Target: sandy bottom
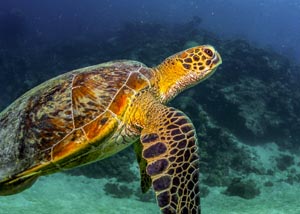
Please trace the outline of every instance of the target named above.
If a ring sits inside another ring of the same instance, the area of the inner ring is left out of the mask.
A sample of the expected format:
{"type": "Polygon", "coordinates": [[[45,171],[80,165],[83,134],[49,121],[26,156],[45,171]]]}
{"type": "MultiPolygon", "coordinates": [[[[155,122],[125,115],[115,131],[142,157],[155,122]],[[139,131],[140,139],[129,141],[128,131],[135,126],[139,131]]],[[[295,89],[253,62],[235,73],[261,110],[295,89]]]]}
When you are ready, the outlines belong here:
{"type": "MultiPolygon", "coordinates": [[[[49,176],[40,178],[38,182],[31,188],[19,194],[11,196],[0,197],[0,214],[80,214],[84,213],[89,214],[149,214],[159,214],[159,211],[155,203],[142,202],[133,196],[128,198],[114,198],[104,192],[104,185],[110,180],[104,179],[93,179],[82,176],[72,176],[60,173],[49,176]]],[[[230,197],[223,194],[224,188],[211,188],[210,193],[207,197],[201,200],[203,214],[300,214],[300,184],[295,184],[291,185],[287,183],[278,181],[282,175],[277,175],[266,177],[258,177],[255,175],[249,177],[262,183],[266,180],[272,181],[275,185],[271,187],[260,186],[261,194],[254,199],[248,200],[237,197],[230,197]]],[[[267,157],[269,152],[274,154],[274,148],[272,146],[261,148],[254,148],[269,167],[273,167],[272,164],[266,163],[271,160],[267,157]]],[[[138,186],[137,181],[129,185],[134,185],[138,186]]]]}
{"type": "Polygon", "coordinates": [[[99,214],[140,213],[159,213],[154,203],[147,203],[138,201],[131,198],[125,199],[124,198],[120,199],[111,197],[105,194],[103,185],[109,181],[105,179],[92,179],[81,176],[71,176],[61,173],[60,173],[49,176],[40,178],[38,182],[31,188],[17,195],[9,196],[0,198],[0,214],[18,214],[22,213],[35,214],[80,214],[84,213],[89,214],[99,214]]]}

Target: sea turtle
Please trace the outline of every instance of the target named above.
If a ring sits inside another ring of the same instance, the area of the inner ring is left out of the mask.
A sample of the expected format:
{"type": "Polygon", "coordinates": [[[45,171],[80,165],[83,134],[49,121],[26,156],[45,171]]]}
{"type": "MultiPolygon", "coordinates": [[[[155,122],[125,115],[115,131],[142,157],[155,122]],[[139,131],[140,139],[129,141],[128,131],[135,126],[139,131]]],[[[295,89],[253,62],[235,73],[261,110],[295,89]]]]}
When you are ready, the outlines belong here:
{"type": "Polygon", "coordinates": [[[45,175],[83,165],[108,157],[132,144],[136,153],[140,168],[142,192],[146,192],[152,185],[156,194],[157,203],[163,213],[200,213],[200,205],[198,181],[199,175],[199,160],[196,135],[192,122],[185,114],[174,108],[165,105],[181,91],[198,83],[211,75],[221,63],[221,57],[213,47],[208,45],[202,45],[178,53],[166,59],[159,65],[150,69],[140,62],[127,60],[109,62],[68,72],[41,84],[26,93],[5,109],[0,115],[0,195],[8,195],[17,193],[30,187],[39,176],[45,175]]]}

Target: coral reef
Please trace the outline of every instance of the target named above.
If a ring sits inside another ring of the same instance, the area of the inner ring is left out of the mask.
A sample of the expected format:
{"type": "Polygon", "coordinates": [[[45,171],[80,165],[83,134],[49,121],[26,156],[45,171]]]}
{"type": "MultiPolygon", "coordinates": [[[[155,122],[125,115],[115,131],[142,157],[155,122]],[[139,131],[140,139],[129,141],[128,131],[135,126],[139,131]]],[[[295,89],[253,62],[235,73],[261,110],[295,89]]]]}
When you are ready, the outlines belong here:
{"type": "Polygon", "coordinates": [[[234,178],[224,193],[225,194],[231,196],[238,196],[247,199],[251,199],[255,197],[260,194],[260,190],[257,187],[257,186],[253,180],[243,180],[240,178],[234,178]]]}
{"type": "Polygon", "coordinates": [[[299,67],[295,67],[285,58],[258,48],[252,47],[244,41],[231,41],[221,46],[224,63],[220,71],[205,83],[198,86],[198,90],[203,92],[194,97],[203,104],[203,108],[221,125],[226,128],[246,142],[252,144],[271,141],[274,141],[284,148],[293,148],[299,141],[299,133],[295,130],[299,129],[298,115],[300,114],[298,108],[299,104],[294,99],[299,96],[299,83],[295,83],[293,74],[299,72],[299,67]],[[276,61],[276,66],[270,62],[276,61]]]}
{"type": "Polygon", "coordinates": [[[113,197],[122,198],[127,198],[131,196],[133,192],[133,190],[128,187],[127,186],[123,184],[123,185],[116,183],[107,183],[106,185],[105,183],[104,190],[105,192],[113,196],[113,197]]]}
{"type": "Polygon", "coordinates": [[[283,155],[279,156],[279,157],[275,159],[277,163],[277,168],[282,171],[287,169],[291,166],[294,165],[295,162],[293,157],[289,155],[283,155]]]}

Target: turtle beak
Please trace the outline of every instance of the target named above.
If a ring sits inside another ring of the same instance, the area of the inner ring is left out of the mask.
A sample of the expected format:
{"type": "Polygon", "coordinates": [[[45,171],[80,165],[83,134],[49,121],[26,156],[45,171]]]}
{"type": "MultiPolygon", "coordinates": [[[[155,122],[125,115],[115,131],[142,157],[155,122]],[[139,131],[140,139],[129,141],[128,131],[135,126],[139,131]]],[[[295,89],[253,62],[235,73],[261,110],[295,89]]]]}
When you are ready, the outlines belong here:
{"type": "Polygon", "coordinates": [[[212,60],[212,62],[215,66],[216,67],[220,65],[221,63],[222,65],[222,59],[219,53],[216,51],[212,60]]]}

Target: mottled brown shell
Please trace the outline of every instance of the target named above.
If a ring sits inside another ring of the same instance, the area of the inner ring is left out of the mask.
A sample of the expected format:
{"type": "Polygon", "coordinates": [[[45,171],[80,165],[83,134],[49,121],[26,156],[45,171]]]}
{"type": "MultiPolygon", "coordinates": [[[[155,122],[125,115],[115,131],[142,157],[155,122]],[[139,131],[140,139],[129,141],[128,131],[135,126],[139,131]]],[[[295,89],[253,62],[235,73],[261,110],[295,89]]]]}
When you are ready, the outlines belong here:
{"type": "Polygon", "coordinates": [[[16,101],[0,114],[0,181],[20,173],[26,169],[45,166],[54,163],[52,167],[47,166],[49,172],[56,171],[60,168],[68,168],[86,163],[94,160],[96,154],[99,159],[116,152],[113,145],[105,145],[106,139],[115,137],[115,143],[127,144],[138,136],[133,133],[124,133],[124,120],[123,115],[137,92],[148,87],[152,71],[139,62],[129,61],[115,61],[72,71],[57,77],[44,83],[28,92],[16,101]],[[93,148],[98,147],[97,154],[93,148]]]}

